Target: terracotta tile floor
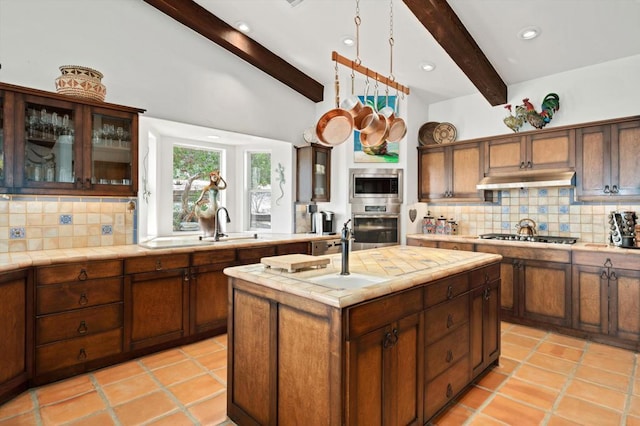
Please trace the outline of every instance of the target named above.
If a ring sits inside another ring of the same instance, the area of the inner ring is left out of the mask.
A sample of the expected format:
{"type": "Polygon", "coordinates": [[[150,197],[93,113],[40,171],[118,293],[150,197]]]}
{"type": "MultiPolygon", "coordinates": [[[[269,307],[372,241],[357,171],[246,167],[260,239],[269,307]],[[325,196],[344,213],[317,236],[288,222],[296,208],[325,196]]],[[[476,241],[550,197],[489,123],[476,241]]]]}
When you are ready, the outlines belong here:
{"type": "MultiPolygon", "coordinates": [[[[457,403],[435,420],[435,425],[550,425],[640,426],[640,354],[522,326],[502,323],[502,356],[499,365],[458,399],[457,403]]],[[[63,381],[30,390],[0,407],[0,426],[15,425],[124,425],[233,425],[226,417],[226,335],[173,349],[63,381]]]]}

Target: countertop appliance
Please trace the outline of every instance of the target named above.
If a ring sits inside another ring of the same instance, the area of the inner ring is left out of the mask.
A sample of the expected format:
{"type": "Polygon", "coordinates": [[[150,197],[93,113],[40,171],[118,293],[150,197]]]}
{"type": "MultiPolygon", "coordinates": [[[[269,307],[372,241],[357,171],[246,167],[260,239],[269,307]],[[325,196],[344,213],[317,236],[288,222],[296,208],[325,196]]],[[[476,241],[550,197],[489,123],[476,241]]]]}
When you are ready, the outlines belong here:
{"type": "Polygon", "coordinates": [[[535,235],[503,234],[497,233],[481,234],[479,238],[483,239],[511,241],[534,242],[558,244],[575,244],[579,238],[572,237],[550,236],[535,235]]]}
{"type": "Polygon", "coordinates": [[[328,211],[321,211],[320,214],[322,218],[322,234],[327,235],[332,235],[336,234],[335,227],[335,217],[334,212],[328,211]]]}
{"type": "Polygon", "coordinates": [[[376,168],[362,169],[354,168],[350,170],[350,179],[349,183],[350,191],[350,196],[349,201],[353,204],[401,204],[403,200],[403,169],[397,169],[376,168]]]}

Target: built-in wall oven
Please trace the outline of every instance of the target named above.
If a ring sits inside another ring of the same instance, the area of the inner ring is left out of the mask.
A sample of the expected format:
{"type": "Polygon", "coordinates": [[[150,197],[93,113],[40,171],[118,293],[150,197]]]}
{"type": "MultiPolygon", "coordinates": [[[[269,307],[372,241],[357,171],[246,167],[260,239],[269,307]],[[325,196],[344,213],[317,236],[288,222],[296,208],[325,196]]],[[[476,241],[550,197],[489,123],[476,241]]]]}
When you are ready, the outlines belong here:
{"type": "Polygon", "coordinates": [[[381,169],[350,169],[350,199],[352,218],[352,229],[354,237],[353,246],[354,250],[373,248],[400,244],[400,213],[403,196],[403,174],[401,169],[381,169]]]}

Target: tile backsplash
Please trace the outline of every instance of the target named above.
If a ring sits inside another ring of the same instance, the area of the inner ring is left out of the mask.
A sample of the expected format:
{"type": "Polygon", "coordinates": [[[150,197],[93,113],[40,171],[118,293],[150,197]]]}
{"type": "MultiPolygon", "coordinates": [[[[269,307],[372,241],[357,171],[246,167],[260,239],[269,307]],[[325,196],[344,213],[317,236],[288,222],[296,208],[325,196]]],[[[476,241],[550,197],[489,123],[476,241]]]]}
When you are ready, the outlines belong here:
{"type": "Polygon", "coordinates": [[[573,198],[573,190],[568,188],[530,188],[505,190],[499,192],[499,203],[490,205],[452,205],[438,204],[430,205],[422,204],[418,218],[408,229],[408,233],[423,232],[417,225],[428,209],[435,218],[441,215],[447,218],[454,218],[458,223],[458,235],[478,235],[486,233],[517,233],[516,226],[521,219],[529,218],[536,222],[538,234],[577,237],[582,242],[607,243],[609,236],[608,214],[612,211],[640,211],[640,203],[630,204],[621,202],[601,203],[580,204],[570,202],[573,198]]]}
{"type": "Polygon", "coordinates": [[[136,200],[127,198],[91,197],[13,196],[0,197],[0,253],[54,249],[78,248],[133,244],[137,243],[137,210],[131,207],[136,205],[136,200]]]}

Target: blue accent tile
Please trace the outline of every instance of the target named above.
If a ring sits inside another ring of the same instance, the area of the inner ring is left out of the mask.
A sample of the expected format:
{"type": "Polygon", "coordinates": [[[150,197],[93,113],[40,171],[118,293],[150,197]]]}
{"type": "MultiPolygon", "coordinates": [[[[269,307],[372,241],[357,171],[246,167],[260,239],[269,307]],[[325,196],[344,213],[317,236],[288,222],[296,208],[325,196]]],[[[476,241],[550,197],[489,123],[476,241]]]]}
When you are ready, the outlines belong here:
{"type": "Polygon", "coordinates": [[[569,210],[569,206],[564,205],[560,205],[562,206],[559,206],[559,213],[562,214],[568,214],[570,209],[569,210]]]}
{"type": "Polygon", "coordinates": [[[508,222],[502,222],[501,227],[503,229],[509,229],[510,227],[510,223],[508,222]]]}
{"type": "Polygon", "coordinates": [[[102,235],[112,235],[113,233],[112,225],[102,225],[102,235]]]}
{"type": "Polygon", "coordinates": [[[510,195],[510,191],[506,190],[502,190],[504,191],[501,191],[501,195],[508,198],[510,195]]]}
{"type": "Polygon", "coordinates": [[[570,225],[567,223],[561,223],[560,226],[560,231],[563,232],[569,232],[570,230],[570,225]]]}
{"type": "Polygon", "coordinates": [[[68,225],[72,224],[72,215],[66,214],[61,214],[59,218],[59,224],[62,225],[68,225]]]}
{"type": "Polygon", "coordinates": [[[540,205],[542,206],[538,206],[538,213],[543,214],[549,213],[548,212],[548,206],[544,205],[540,205]]]}
{"type": "Polygon", "coordinates": [[[501,213],[506,214],[510,213],[510,207],[508,206],[502,206],[501,209],[501,213]]]}
{"type": "Polygon", "coordinates": [[[568,196],[570,195],[570,191],[569,188],[560,188],[559,191],[559,196],[568,196]]]}
{"type": "Polygon", "coordinates": [[[548,229],[548,224],[544,222],[540,223],[538,225],[540,231],[547,231],[548,229]]]}
{"type": "Polygon", "coordinates": [[[538,196],[540,197],[544,197],[548,196],[548,190],[546,189],[539,189],[538,192],[538,196]]]}
{"type": "Polygon", "coordinates": [[[525,205],[521,205],[519,208],[519,212],[522,213],[528,213],[529,211],[529,206],[525,205]]]}
{"type": "Polygon", "coordinates": [[[13,227],[11,228],[10,229],[10,239],[24,239],[26,236],[25,228],[23,227],[13,227]]]}
{"type": "Polygon", "coordinates": [[[529,191],[528,188],[522,188],[519,190],[519,194],[521,197],[525,197],[529,195],[529,191]]]}

